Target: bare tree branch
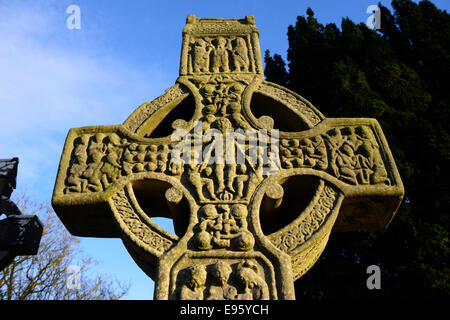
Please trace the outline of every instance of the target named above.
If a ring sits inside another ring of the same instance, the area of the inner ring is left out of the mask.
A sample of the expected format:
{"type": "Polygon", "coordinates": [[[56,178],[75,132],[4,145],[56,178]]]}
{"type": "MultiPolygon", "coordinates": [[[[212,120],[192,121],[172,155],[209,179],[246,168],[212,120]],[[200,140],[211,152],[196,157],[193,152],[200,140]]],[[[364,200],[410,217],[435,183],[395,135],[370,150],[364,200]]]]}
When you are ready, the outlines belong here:
{"type": "Polygon", "coordinates": [[[15,258],[13,262],[0,273],[0,299],[31,300],[56,299],[60,300],[73,299],[79,300],[90,299],[102,299],[106,300],[113,299],[119,299],[127,293],[129,285],[118,281],[108,279],[104,276],[99,276],[92,278],[85,276],[91,268],[95,265],[95,261],[90,257],[83,255],[79,246],[79,239],[69,234],[49,205],[30,200],[23,191],[12,199],[24,214],[37,214],[44,225],[38,256],[20,256],[15,258]],[[72,265],[79,265],[79,285],[73,288],[68,285],[69,276],[67,268],[72,265]]]}

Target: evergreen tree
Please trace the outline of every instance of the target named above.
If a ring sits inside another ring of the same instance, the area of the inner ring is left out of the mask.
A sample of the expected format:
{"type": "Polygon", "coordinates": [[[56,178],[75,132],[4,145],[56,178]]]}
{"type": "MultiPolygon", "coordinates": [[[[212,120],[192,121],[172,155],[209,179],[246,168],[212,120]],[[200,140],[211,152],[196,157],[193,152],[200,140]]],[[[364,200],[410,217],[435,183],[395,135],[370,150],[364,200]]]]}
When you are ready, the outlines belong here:
{"type": "Polygon", "coordinates": [[[288,26],[289,49],[287,53],[288,69],[279,55],[271,56],[267,50],[265,58],[265,79],[286,86],[309,100],[328,117],[374,117],[380,122],[392,151],[405,187],[404,200],[390,226],[383,232],[333,233],[323,255],[312,269],[295,283],[297,299],[368,298],[448,297],[450,293],[449,247],[450,185],[449,181],[450,155],[449,118],[450,102],[450,15],[427,0],[417,4],[409,0],[392,0],[393,14],[379,3],[381,11],[381,31],[370,30],[364,23],[356,24],[347,18],[343,18],[340,29],[334,24],[320,25],[311,9],[307,10],[306,17],[299,16],[294,26],[288,26]],[[368,290],[366,284],[366,268],[374,263],[381,268],[381,290],[368,290]]]}

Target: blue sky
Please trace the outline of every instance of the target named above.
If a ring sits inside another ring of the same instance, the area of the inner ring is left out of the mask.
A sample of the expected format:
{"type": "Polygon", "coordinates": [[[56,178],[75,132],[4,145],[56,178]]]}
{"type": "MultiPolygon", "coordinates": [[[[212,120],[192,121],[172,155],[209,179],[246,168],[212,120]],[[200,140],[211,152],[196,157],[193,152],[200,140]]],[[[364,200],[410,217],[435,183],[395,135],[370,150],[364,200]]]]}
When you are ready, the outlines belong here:
{"type": "MultiPolygon", "coordinates": [[[[366,7],[379,1],[363,0],[337,1],[326,0],[306,1],[238,1],[232,0],[224,1],[78,0],[0,0],[0,158],[19,157],[18,187],[25,190],[34,199],[50,202],[60,156],[67,132],[70,128],[92,125],[120,124],[142,103],[153,100],[174,84],[177,78],[181,45],[181,34],[187,14],[194,14],[198,17],[237,18],[254,15],[260,34],[261,51],[270,49],[271,53],[278,53],[285,57],[288,46],[286,33],[288,25],[294,24],[298,15],[305,15],[306,9],[311,6],[320,23],[335,22],[339,27],[342,17],[348,17],[356,23],[365,22],[368,17],[366,7]],[[66,21],[69,16],[66,10],[69,5],[78,5],[81,11],[81,30],[71,30],[66,27],[66,21]]],[[[94,270],[129,282],[131,287],[125,299],[153,299],[153,281],[140,270],[126,251],[119,239],[81,238],[84,252],[94,257],[101,263],[94,270]]],[[[432,1],[441,9],[449,10],[449,1],[432,1]]],[[[168,229],[172,227],[161,219],[159,223],[168,229]]],[[[390,1],[380,1],[384,5],[390,8],[390,1]]]]}

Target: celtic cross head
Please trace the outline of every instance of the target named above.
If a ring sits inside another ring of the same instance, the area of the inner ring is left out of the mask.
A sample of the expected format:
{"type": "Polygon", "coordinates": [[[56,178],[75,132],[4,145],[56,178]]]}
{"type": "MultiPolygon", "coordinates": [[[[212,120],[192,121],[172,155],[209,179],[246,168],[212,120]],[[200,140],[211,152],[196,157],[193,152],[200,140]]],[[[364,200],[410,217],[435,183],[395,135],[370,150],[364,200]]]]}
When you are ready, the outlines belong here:
{"type": "Polygon", "coordinates": [[[294,281],[310,269],[322,252],[332,231],[372,230],[386,228],[402,200],[403,187],[391,153],[379,124],[375,119],[325,118],[311,103],[292,91],[264,80],[257,28],[251,15],[241,19],[199,19],[190,14],[183,32],[180,73],[175,85],[153,101],[139,106],[122,125],[75,128],[69,131],[61,158],[52,201],[55,211],[71,233],[78,236],[103,237],[120,237],[137,264],[156,282],[155,299],[295,299],[294,281]],[[152,217],[165,217],[173,219],[175,234],[168,232],[152,221],[152,217]]]}

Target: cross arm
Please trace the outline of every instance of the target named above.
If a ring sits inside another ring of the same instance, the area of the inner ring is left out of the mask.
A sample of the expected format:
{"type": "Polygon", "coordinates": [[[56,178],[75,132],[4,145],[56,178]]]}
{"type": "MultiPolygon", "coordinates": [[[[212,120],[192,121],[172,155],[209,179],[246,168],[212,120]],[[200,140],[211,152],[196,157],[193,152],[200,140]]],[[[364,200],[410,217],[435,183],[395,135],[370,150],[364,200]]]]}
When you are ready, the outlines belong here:
{"type": "Polygon", "coordinates": [[[98,126],[74,128],[69,131],[62,154],[52,199],[52,204],[55,211],[72,234],[81,236],[114,237],[118,236],[108,205],[108,200],[120,189],[130,182],[146,179],[149,173],[164,180],[168,180],[167,175],[175,176],[180,174],[179,167],[171,166],[169,161],[171,148],[170,137],[166,138],[148,139],[140,137],[131,132],[121,125],[98,126]]]}
{"type": "Polygon", "coordinates": [[[283,169],[293,170],[302,174],[309,174],[318,176],[337,186],[343,193],[345,197],[334,228],[335,231],[347,231],[384,229],[392,219],[403,197],[404,189],[391,152],[379,124],[375,119],[361,118],[327,118],[314,128],[298,133],[292,133],[280,134],[280,161],[283,169]]]}

